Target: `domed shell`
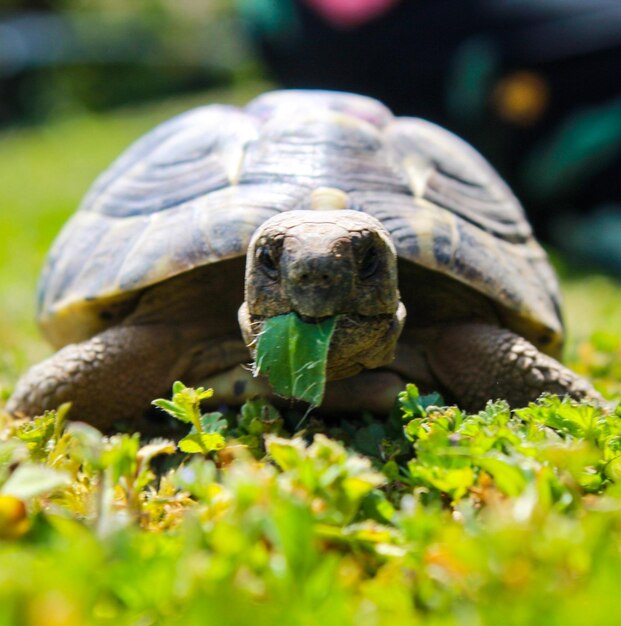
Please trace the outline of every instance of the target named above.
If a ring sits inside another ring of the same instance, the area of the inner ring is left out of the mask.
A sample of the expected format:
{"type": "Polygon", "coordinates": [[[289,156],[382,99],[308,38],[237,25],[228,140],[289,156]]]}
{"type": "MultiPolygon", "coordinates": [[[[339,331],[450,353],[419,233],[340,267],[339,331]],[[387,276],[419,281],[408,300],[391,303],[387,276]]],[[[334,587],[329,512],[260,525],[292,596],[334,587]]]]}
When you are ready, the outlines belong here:
{"type": "Polygon", "coordinates": [[[264,220],[281,211],[316,208],[310,200],[312,191],[321,187],[337,188],[347,193],[348,208],[365,211],[382,221],[392,235],[399,256],[464,283],[495,301],[506,324],[551,354],[558,351],[562,338],[557,284],[544,252],[534,239],[519,202],[487,162],[468,144],[432,123],[414,118],[396,118],[376,100],[351,94],[315,91],[278,91],[260,96],[243,109],[214,105],[197,108],[164,123],[136,142],[97,180],[52,247],[40,286],[39,317],[43,330],[55,346],[84,339],[107,326],[101,310],[120,310],[144,288],[197,267],[244,255],[252,233],[264,220]]]}

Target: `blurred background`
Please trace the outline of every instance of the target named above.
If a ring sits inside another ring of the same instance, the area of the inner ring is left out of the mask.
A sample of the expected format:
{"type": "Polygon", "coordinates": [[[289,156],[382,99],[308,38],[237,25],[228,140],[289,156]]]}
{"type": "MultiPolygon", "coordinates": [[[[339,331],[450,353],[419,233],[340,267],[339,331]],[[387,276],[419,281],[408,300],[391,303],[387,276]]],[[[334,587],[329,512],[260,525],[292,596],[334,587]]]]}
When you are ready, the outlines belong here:
{"type": "Polygon", "coordinates": [[[3,0],[0,16],[0,125],[40,123],[51,118],[83,111],[101,111],[124,105],[231,83],[239,72],[244,72],[251,58],[231,2],[214,0],[140,0],[130,3],[119,0],[3,0]]]}
{"type": "Polygon", "coordinates": [[[91,182],[128,144],[156,124],[188,108],[214,101],[243,103],[261,91],[278,86],[351,90],[380,98],[398,114],[422,116],[453,130],[476,146],[506,178],[524,204],[538,235],[546,242],[564,276],[571,331],[579,340],[598,327],[594,351],[618,350],[617,335],[609,329],[621,327],[621,306],[614,276],[621,276],[621,1],[612,0],[132,0],[3,0],[0,9],[0,291],[0,386],[10,386],[20,370],[46,352],[33,324],[35,283],[47,248],[91,182]]]}

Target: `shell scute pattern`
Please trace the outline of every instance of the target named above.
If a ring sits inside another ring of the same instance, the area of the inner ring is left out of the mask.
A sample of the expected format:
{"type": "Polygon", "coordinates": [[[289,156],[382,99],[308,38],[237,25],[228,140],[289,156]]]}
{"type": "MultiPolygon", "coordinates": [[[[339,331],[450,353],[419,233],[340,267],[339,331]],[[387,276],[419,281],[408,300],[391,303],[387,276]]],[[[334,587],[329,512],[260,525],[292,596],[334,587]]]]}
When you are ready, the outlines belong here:
{"type": "Polygon", "coordinates": [[[102,222],[99,217],[95,215],[78,212],[71,221],[61,232],[48,255],[47,261],[40,280],[38,292],[38,304],[40,312],[49,311],[63,300],[77,282],[85,264],[90,258],[91,253],[106,234],[111,225],[106,221],[102,222]]]}
{"type": "Polygon", "coordinates": [[[244,161],[240,180],[240,184],[253,183],[271,184],[278,181],[285,181],[314,188],[321,186],[338,188],[348,192],[360,189],[391,190],[407,192],[407,184],[400,169],[394,167],[389,157],[389,153],[378,129],[367,122],[338,112],[322,110],[316,111],[303,110],[298,117],[290,118],[278,113],[265,126],[261,135],[261,140],[249,145],[244,161]]]}
{"type": "Polygon", "coordinates": [[[516,244],[474,224],[459,215],[430,202],[399,194],[363,194],[351,194],[354,201],[385,224],[393,239],[399,256],[455,279],[486,295],[505,309],[524,319],[525,334],[529,336],[529,325],[542,324],[555,339],[555,344],[560,346],[562,329],[559,311],[558,286],[541,247],[532,238],[523,244],[516,244]]]}
{"type": "Polygon", "coordinates": [[[386,130],[387,139],[394,147],[396,153],[403,161],[417,154],[420,162],[428,164],[430,170],[422,197],[435,205],[445,208],[477,226],[498,236],[516,243],[522,243],[531,237],[532,233],[521,205],[504,182],[485,160],[471,146],[448,131],[423,120],[411,118],[399,118],[386,130]]]}
{"type": "Polygon", "coordinates": [[[170,125],[166,133],[155,131],[152,138],[149,134],[112,165],[111,172],[96,183],[82,205],[82,210],[97,212],[116,217],[124,217],[153,213],[175,207],[183,203],[229,185],[241,158],[245,144],[257,137],[257,122],[238,110],[230,107],[201,107],[194,113],[186,114],[165,123],[164,127],[170,125]]]}
{"type": "Polygon", "coordinates": [[[492,298],[515,318],[512,325],[537,326],[560,338],[562,328],[558,311],[558,287],[541,248],[535,243],[521,206],[497,174],[476,151],[444,129],[415,118],[395,118],[380,102],[349,94],[292,91],[264,94],[243,109],[214,105],[196,109],[167,122],[136,142],[99,178],[51,250],[41,283],[40,320],[48,335],[59,338],[55,343],[78,340],[97,326],[98,302],[129,298],[150,285],[201,265],[244,254],[253,231],[276,212],[309,207],[309,192],[318,187],[334,187],[349,193],[349,207],[367,212],[382,221],[391,234],[400,257],[453,278],[492,298]],[[62,317],[63,333],[56,332],[62,317]]]}

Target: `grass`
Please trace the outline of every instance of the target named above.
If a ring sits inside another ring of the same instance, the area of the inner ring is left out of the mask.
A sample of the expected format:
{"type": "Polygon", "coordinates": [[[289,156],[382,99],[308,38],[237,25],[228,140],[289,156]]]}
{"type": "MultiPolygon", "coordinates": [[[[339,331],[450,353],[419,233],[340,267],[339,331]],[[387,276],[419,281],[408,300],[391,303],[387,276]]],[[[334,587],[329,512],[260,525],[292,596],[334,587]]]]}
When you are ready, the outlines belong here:
{"type": "MultiPolygon", "coordinates": [[[[607,625],[621,621],[617,592],[621,558],[621,420],[597,409],[549,399],[514,413],[498,402],[477,415],[466,415],[408,387],[391,418],[382,424],[369,419],[325,425],[311,420],[300,433],[271,407],[256,402],[245,406],[239,415],[199,415],[192,391],[177,385],[178,401],[159,404],[194,428],[179,451],[173,442],[159,441],[144,445],[130,434],[107,438],[86,425],[64,423],[62,410],[23,424],[0,418],[0,625],[181,624],[308,624],[374,626],[385,624],[468,625],[607,625]]],[[[261,85],[242,90],[204,95],[5,133],[0,144],[0,316],[0,386],[8,392],[21,370],[47,353],[33,322],[35,284],[48,246],[96,175],[129,143],[158,122],[208,99],[246,101],[261,85]]],[[[621,290],[617,281],[561,267],[569,338],[567,354],[573,367],[592,377],[610,397],[621,393],[621,290]]]]}

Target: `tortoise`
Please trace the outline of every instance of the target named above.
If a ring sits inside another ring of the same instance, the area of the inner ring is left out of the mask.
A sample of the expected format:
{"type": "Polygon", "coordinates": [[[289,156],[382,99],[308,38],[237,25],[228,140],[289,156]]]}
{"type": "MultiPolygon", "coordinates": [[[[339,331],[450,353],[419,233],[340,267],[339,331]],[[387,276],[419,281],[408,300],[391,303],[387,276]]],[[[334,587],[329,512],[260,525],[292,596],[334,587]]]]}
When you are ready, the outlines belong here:
{"type": "Polygon", "coordinates": [[[265,318],[294,311],[307,323],[339,315],[328,358],[325,410],[387,411],[405,382],[413,381],[423,390],[437,389],[469,411],[481,408],[489,398],[504,398],[512,405],[522,405],[547,392],[597,400],[591,385],[558,362],[564,336],[557,281],[545,253],[535,239],[521,205],[489,163],[467,143],[437,125],[418,118],[396,117],[379,101],[343,92],[286,90],[262,94],[244,108],[211,104],[191,110],[161,125],[136,142],[98,178],[53,245],[39,287],[39,323],[57,353],[31,369],[18,381],[7,410],[32,415],[71,400],[72,416],[109,429],[116,420],[138,419],[153,398],[166,393],[175,379],[214,387],[216,401],[236,405],[258,393],[271,393],[267,382],[249,372],[250,348],[265,318]]]}

